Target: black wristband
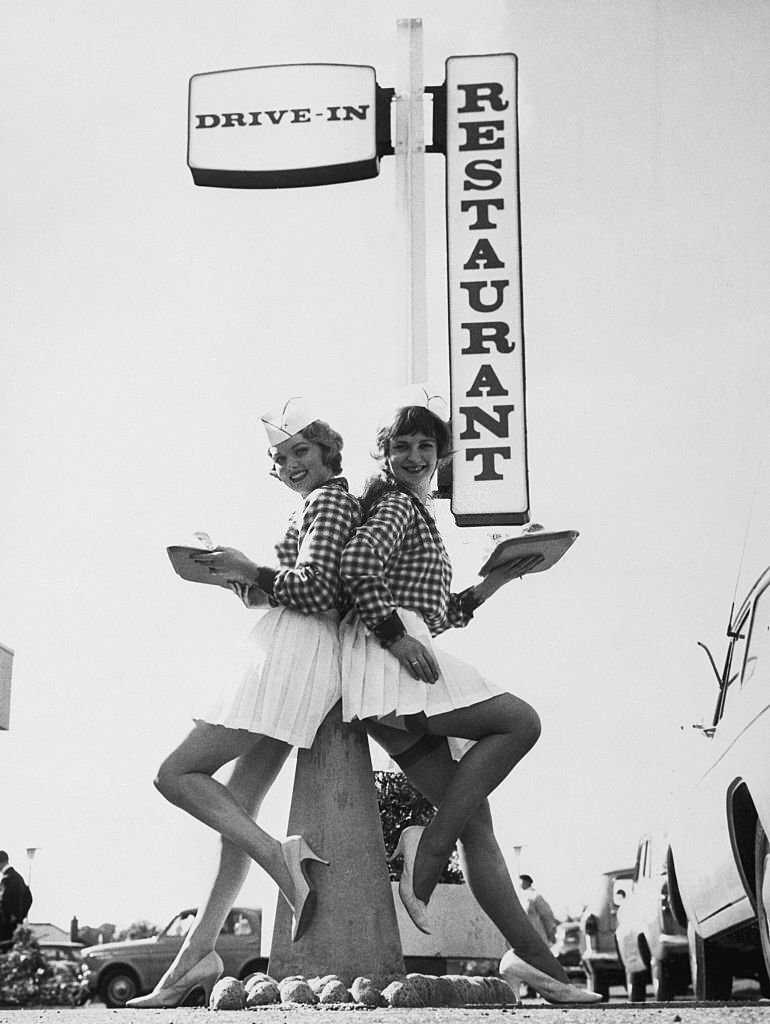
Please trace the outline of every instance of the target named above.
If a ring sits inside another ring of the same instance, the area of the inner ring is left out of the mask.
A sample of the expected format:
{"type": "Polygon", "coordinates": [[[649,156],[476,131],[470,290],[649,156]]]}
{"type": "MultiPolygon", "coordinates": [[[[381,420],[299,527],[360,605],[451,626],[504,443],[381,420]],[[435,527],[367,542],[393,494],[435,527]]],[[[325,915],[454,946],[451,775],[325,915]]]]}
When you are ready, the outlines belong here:
{"type": "Polygon", "coordinates": [[[372,631],[379,641],[382,647],[387,649],[395,642],[403,637],[406,632],[405,628],[398,614],[394,611],[374,627],[372,631]]]}
{"type": "Polygon", "coordinates": [[[463,612],[468,618],[472,617],[474,612],[483,602],[475,595],[475,587],[471,586],[458,594],[458,602],[463,612]]]}
{"type": "Polygon", "coordinates": [[[274,584],[277,574],[277,570],[264,567],[259,567],[256,574],[255,584],[272,598],[274,595],[274,584]]]}

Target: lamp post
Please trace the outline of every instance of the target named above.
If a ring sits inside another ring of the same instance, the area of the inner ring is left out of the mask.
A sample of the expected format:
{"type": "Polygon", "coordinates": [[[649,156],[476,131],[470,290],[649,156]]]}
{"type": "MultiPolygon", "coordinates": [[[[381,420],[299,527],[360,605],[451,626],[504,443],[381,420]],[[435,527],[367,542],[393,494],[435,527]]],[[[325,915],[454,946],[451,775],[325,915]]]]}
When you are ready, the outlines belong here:
{"type": "Polygon", "coordinates": [[[522,851],[526,844],[520,843],[513,845],[514,859],[514,874],[516,878],[516,883],[518,886],[518,878],[522,871],[522,851]]]}
{"type": "Polygon", "coordinates": [[[31,889],[32,869],[32,864],[35,854],[39,847],[26,847],[26,853],[28,860],[28,873],[27,884],[31,889]]]}

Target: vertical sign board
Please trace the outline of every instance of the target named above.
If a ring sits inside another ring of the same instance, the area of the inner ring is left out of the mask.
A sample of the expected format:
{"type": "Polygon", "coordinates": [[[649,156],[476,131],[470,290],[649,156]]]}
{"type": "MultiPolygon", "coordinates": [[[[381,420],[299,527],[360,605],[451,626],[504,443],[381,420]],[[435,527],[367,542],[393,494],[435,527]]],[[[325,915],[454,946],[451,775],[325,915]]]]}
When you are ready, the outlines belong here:
{"type": "Polygon", "coordinates": [[[526,444],[517,120],[517,57],[512,54],[449,57],[446,63],[446,181],[448,292],[453,463],[452,511],[458,525],[521,524],[530,520],[526,444]]]}
{"type": "Polygon", "coordinates": [[[378,175],[377,118],[379,108],[388,109],[382,91],[377,87],[374,68],[366,65],[296,64],[225,70],[193,75],[189,87],[188,163],[196,185],[238,188],[275,188],[316,185],[369,178],[378,175]]]}
{"type": "Polygon", "coordinates": [[[0,643],[0,729],[5,730],[9,729],[10,713],[11,682],[12,666],[14,652],[0,643]]]}

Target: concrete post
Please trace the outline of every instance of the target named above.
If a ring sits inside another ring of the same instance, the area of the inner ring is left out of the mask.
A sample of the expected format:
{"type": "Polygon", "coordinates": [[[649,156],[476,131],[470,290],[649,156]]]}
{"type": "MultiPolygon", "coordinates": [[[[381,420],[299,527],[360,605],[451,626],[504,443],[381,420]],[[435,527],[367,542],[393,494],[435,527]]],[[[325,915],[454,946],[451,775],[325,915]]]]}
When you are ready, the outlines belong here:
{"type": "Polygon", "coordinates": [[[291,942],[291,913],[283,897],[278,897],[268,971],[276,979],[297,974],[311,977],[334,973],[348,986],[356,976],[367,976],[380,986],[405,970],[389,878],[366,733],[358,723],[348,725],[341,722],[341,709],[338,703],[323,723],[310,750],[299,750],[287,834],[303,834],[313,850],[331,862],[329,868],[311,861],[307,867],[318,896],[315,911],[306,932],[295,942],[291,942]]]}

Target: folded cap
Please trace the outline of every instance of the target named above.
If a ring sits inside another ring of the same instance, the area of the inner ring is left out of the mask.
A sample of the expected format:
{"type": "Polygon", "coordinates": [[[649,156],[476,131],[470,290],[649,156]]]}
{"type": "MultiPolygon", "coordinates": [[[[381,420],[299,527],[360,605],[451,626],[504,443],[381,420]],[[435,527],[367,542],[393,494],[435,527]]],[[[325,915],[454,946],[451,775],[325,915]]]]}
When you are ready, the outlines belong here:
{"type": "Polygon", "coordinates": [[[305,399],[299,396],[295,396],[288,399],[277,412],[264,413],[260,418],[265,428],[270,446],[274,447],[290,438],[314,421],[317,417],[305,399]]]}
{"type": "Polygon", "coordinates": [[[446,423],[449,418],[449,410],[446,402],[441,395],[434,393],[430,385],[425,383],[407,385],[398,390],[393,396],[388,409],[381,417],[379,426],[386,426],[392,419],[395,413],[400,409],[412,406],[425,408],[446,423]]]}

